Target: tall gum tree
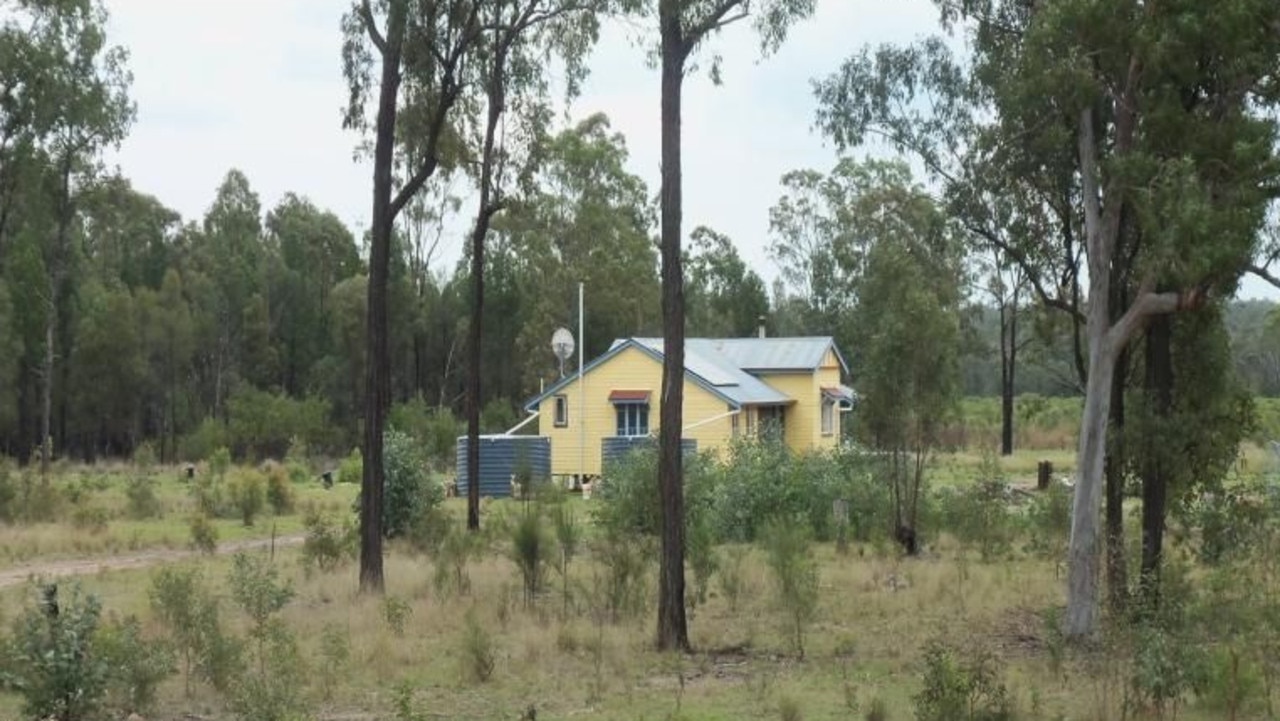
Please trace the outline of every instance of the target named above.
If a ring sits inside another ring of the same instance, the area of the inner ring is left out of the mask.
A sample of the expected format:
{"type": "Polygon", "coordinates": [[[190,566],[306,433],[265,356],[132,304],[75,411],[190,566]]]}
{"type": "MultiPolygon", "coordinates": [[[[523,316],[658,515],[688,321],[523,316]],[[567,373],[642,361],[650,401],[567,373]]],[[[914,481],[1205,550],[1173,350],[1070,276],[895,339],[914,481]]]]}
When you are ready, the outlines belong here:
{"type": "Polygon", "coordinates": [[[438,170],[454,158],[457,134],[453,120],[476,62],[473,56],[483,36],[479,2],[462,0],[356,0],[343,19],[342,69],[350,91],[343,126],[364,134],[370,131],[368,105],[373,104],[373,180],[367,304],[365,383],[360,524],[360,587],[364,592],[381,593],[384,587],[382,550],[384,489],[383,438],[390,401],[390,358],[388,324],[388,294],[392,237],[397,216],[438,170]]]}
{"type": "Polygon", "coordinates": [[[549,87],[549,66],[552,59],[563,62],[569,97],[575,94],[585,70],[583,61],[598,35],[598,14],[609,10],[613,0],[491,0],[478,11],[482,24],[477,85],[485,111],[469,134],[479,148],[468,153],[467,161],[477,179],[478,203],[469,243],[471,307],[468,344],[466,401],[468,530],[477,531],[480,525],[479,451],[485,259],[485,241],[495,216],[507,206],[512,184],[531,185],[541,148],[545,144],[552,115],[549,87]]]}
{"type": "MultiPolygon", "coordinates": [[[[973,96],[990,119],[980,137],[1008,156],[1031,149],[1044,163],[1065,164],[1076,189],[1064,209],[1063,228],[1079,229],[1088,294],[1084,304],[1086,398],[1080,433],[1069,562],[1065,633],[1072,639],[1087,639],[1098,630],[1098,524],[1113,386],[1119,360],[1132,339],[1156,317],[1200,306],[1210,297],[1229,295],[1257,250],[1259,234],[1276,187],[1275,124],[1271,118],[1278,98],[1277,65],[1280,60],[1280,6],[1265,0],[1233,0],[1210,7],[1194,4],[1073,0],[1029,4],[1013,0],[972,0],[941,4],[946,21],[958,23],[973,35],[973,96]],[[1117,267],[1129,275],[1117,287],[1117,267]]],[[[844,83],[824,87],[824,106],[839,131],[867,117],[844,83]]],[[[979,145],[941,145],[950,152],[971,152],[979,145]]],[[[1064,242],[1055,251],[1072,254],[1064,242]]]]}
{"type": "MultiPolygon", "coordinates": [[[[779,47],[790,24],[812,13],[817,0],[763,0],[754,4],[749,0],[655,0],[659,33],[661,133],[660,240],[664,351],[659,436],[658,482],[662,517],[657,642],[659,650],[689,650],[685,608],[683,467],[681,451],[685,329],[682,257],[682,189],[681,110],[683,84],[689,59],[704,42],[727,26],[758,14],[755,21],[766,51],[779,47]]],[[[712,78],[719,78],[719,61],[712,60],[712,78]]]]}

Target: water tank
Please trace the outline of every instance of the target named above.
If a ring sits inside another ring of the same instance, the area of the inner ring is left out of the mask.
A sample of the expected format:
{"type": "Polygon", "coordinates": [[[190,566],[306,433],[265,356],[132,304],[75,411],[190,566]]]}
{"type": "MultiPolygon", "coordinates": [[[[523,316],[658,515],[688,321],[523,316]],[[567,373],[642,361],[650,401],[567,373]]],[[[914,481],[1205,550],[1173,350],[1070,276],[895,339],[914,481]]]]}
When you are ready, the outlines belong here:
{"type": "MultiPolygon", "coordinates": [[[[657,445],[657,439],[650,436],[639,436],[635,437],[606,437],[602,439],[602,466],[606,471],[614,464],[622,460],[631,452],[638,449],[653,449],[656,453],[657,445]]],[[[682,451],[686,458],[697,453],[697,439],[685,439],[681,440],[682,451]]]]}
{"type": "MultiPolygon", "coordinates": [[[[508,497],[512,495],[511,483],[519,470],[527,469],[534,483],[545,482],[550,476],[551,447],[549,437],[527,435],[482,435],[479,439],[479,488],[481,497],[508,497]]],[[[461,436],[457,438],[456,453],[457,487],[459,495],[466,496],[468,488],[467,450],[469,446],[467,436],[461,436]]]]}

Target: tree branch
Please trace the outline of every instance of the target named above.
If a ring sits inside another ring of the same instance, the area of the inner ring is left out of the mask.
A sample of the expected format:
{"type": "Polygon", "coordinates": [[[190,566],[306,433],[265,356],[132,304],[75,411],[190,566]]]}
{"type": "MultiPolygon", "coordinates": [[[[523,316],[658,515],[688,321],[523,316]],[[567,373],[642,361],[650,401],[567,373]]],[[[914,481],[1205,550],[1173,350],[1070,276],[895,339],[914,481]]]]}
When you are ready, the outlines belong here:
{"type": "Polygon", "coordinates": [[[1141,329],[1153,316],[1173,313],[1200,307],[1207,298],[1207,293],[1203,287],[1197,286],[1185,291],[1154,292],[1150,290],[1152,283],[1146,280],[1139,289],[1137,298],[1120,319],[1107,332],[1107,346],[1112,354],[1118,355],[1137,331],[1141,329]]]}
{"type": "Polygon", "coordinates": [[[682,54],[687,57],[701,40],[709,33],[746,18],[749,14],[745,0],[722,0],[703,20],[687,30],[681,38],[682,48],[682,54]],[[742,8],[735,15],[729,16],[729,12],[735,8],[742,8]]]}
{"type": "Polygon", "coordinates": [[[387,51],[387,42],[378,29],[373,14],[370,0],[362,0],[359,6],[359,13],[365,25],[368,34],[371,40],[380,53],[385,55],[387,51]]]}
{"type": "Polygon", "coordinates": [[[1276,288],[1280,290],[1280,277],[1275,276],[1266,266],[1252,265],[1245,266],[1245,272],[1252,274],[1276,288]]]}

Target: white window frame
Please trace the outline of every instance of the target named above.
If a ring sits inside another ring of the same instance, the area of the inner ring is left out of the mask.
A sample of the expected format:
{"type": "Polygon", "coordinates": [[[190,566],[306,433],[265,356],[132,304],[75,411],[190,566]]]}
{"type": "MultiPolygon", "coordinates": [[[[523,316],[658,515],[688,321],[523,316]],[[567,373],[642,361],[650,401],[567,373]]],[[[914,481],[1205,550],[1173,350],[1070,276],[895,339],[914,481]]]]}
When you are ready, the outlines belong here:
{"type": "Polygon", "coordinates": [[[650,408],[648,402],[615,402],[615,429],[616,437],[644,437],[649,435],[649,412],[650,408]],[[617,423],[620,418],[622,423],[617,423]],[[643,425],[640,423],[643,417],[643,425]]]}
{"type": "Polygon", "coordinates": [[[569,422],[569,405],[567,396],[563,395],[556,395],[554,398],[554,426],[560,428],[567,427],[569,422]]]}
{"type": "Polygon", "coordinates": [[[824,395],[822,398],[820,416],[821,432],[823,436],[829,436],[834,435],[836,423],[836,403],[830,398],[824,395]]]}

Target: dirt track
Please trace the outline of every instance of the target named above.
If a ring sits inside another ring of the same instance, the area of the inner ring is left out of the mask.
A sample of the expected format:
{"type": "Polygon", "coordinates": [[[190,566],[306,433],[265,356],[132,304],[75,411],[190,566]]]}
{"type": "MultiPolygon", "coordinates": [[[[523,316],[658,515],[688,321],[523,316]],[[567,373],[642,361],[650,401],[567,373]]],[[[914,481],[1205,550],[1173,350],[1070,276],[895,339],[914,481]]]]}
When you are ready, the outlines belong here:
{"type": "MultiPolygon", "coordinates": [[[[32,563],[0,570],[0,589],[22,584],[34,577],[46,578],[87,575],[105,571],[138,569],[198,556],[201,552],[193,550],[158,549],[130,554],[32,563]]],[[[219,544],[217,554],[233,553],[239,551],[267,548],[272,544],[272,539],[256,539],[219,544]]],[[[300,546],[306,536],[299,534],[274,538],[276,547],[300,546]]]]}

